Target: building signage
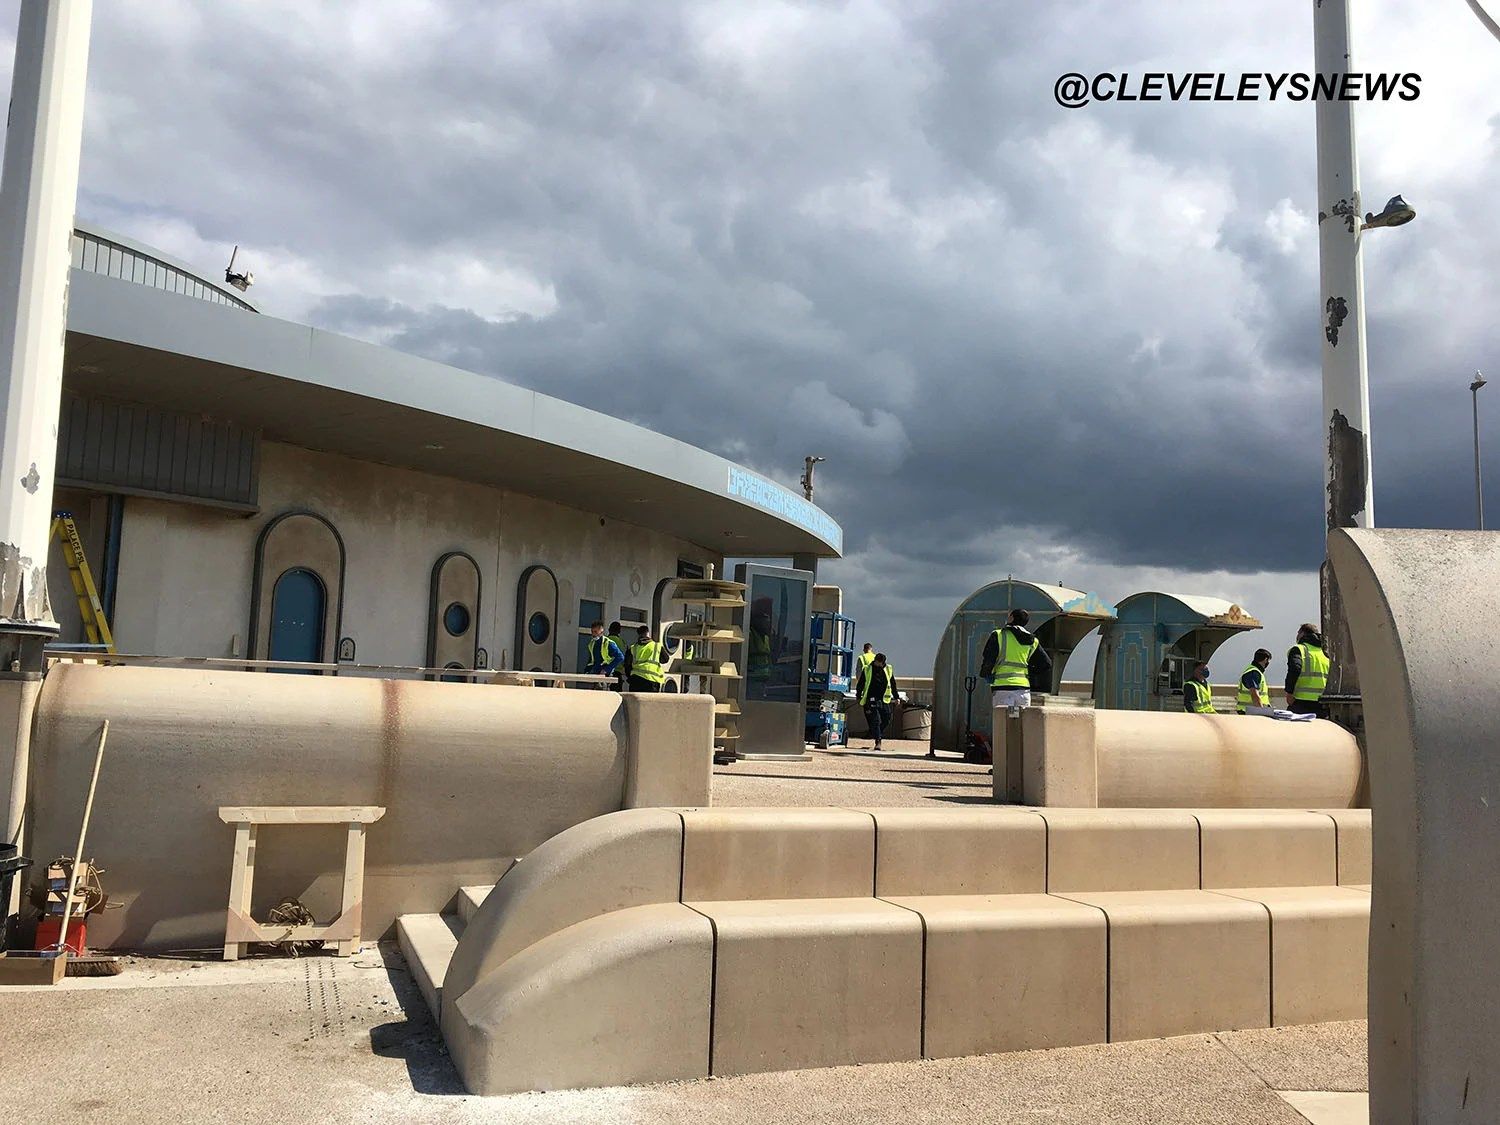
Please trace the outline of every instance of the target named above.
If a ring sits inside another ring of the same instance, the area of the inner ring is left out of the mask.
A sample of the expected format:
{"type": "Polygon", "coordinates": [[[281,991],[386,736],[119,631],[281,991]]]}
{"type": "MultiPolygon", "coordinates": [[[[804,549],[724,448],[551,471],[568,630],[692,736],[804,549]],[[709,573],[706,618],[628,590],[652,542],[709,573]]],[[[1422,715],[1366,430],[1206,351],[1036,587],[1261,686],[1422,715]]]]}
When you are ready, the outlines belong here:
{"type": "Polygon", "coordinates": [[[729,496],[739,499],[771,512],[803,528],[820,537],[837,551],[842,552],[842,529],[831,517],[810,502],[781,486],[732,464],[728,469],[727,492],[729,496]]]}

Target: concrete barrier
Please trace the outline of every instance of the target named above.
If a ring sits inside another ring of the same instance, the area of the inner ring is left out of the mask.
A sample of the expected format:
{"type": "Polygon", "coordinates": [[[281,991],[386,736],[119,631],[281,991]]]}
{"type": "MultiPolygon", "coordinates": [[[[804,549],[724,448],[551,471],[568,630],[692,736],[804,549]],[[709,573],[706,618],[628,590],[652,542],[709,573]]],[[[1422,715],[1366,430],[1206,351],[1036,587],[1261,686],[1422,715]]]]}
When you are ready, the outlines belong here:
{"type": "Polygon", "coordinates": [[[1256,716],[1208,715],[1081,709],[1027,708],[1019,719],[1020,749],[1008,745],[996,759],[1020,764],[1020,786],[997,765],[994,781],[995,799],[1015,801],[1017,793],[1027,806],[1071,808],[1338,808],[1353,807],[1359,800],[1363,758],[1353,736],[1332,722],[1291,723],[1256,716]]]}
{"type": "MultiPolygon", "coordinates": [[[[60,665],[48,672],[38,701],[30,774],[29,854],[43,858],[69,853],[74,844],[100,722],[110,719],[110,734],[88,841],[113,902],[123,906],[90,919],[90,943],[105,948],[198,948],[222,944],[233,834],[215,815],[219,805],[381,805],[388,811],[367,835],[363,936],[372,940],[386,932],[400,913],[441,910],[461,884],[493,883],[511,862],[570,826],[633,804],[708,803],[711,778],[712,701],[702,696],[537,691],[499,686],[200,670],[60,665]]],[[[254,909],[260,915],[285,894],[300,898],[320,919],[337,915],[343,867],[343,828],[337,826],[266,828],[258,838],[254,909]]]]}
{"type": "Polygon", "coordinates": [[[569,829],[520,862],[480,904],[446,971],[428,964],[421,934],[446,930],[427,918],[400,919],[404,945],[419,974],[442,982],[440,1026],[470,1091],[485,1094],[1048,1047],[1355,1017],[1363,1008],[1368,892],[1336,884],[1341,875],[1367,880],[1357,849],[1368,812],[981,809],[700,809],[621,812],[569,829]],[[1349,864],[1342,864],[1339,840],[1351,840],[1349,864]]]}
{"type": "Polygon", "coordinates": [[[1363,698],[1374,821],[1373,850],[1374,888],[1369,969],[1370,1120],[1375,1125],[1414,1122],[1500,1122],[1500,964],[1490,952],[1500,915],[1500,760],[1497,749],[1496,657],[1500,615],[1492,593],[1500,567],[1500,534],[1467,532],[1337,530],[1329,535],[1330,558],[1348,616],[1363,698]]]}

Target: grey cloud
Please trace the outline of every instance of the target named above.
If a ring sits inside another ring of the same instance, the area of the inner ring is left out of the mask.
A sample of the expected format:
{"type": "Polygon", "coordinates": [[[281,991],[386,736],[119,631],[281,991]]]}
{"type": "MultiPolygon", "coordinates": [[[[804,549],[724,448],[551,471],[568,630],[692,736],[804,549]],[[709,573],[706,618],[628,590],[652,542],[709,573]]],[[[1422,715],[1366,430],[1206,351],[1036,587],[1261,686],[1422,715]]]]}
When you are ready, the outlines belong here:
{"type": "MultiPolygon", "coordinates": [[[[420,21],[402,4],[268,7],[231,0],[170,20],[144,2],[97,5],[82,204],[126,217],[183,219],[200,238],[297,259],[337,282],[311,310],[312,321],[559,395],[726,453],[792,485],[805,453],[825,454],[818,499],[845,525],[851,608],[934,640],[948,607],[981,582],[1033,560],[1036,542],[1064,542],[1090,565],[1198,573],[1307,572],[1322,556],[1316,229],[1285,253],[1265,224],[1282,200],[1313,212],[1313,117],[1308,105],[1108,105],[1067,113],[1052,103],[1051,83],[1063,70],[1274,70],[1310,66],[1310,18],[1272,18],[1255,6],[1103,3],[731,3],[430,4],[420,21]],[[501,283],[469,298],[442,282],[444,254],[523,273],[556,295],[550,312],[507,311],[501,283]],[[398,295],[387,279],[406,266],[421,280],[398,295]]],[[[1463,398],[1434,396],[1495,342],[1488,302],[1461,296],[1495,255],[1497,235],[1462,218],[1487,208],[1491,176],[1477,171],[1402,187],[1439,207],[1368,257],[1378,510],[1383,524],[1465,521],[1463,398]]],[[[278,274],[259,269],[258,298],[275,310],[278,274]]]]}

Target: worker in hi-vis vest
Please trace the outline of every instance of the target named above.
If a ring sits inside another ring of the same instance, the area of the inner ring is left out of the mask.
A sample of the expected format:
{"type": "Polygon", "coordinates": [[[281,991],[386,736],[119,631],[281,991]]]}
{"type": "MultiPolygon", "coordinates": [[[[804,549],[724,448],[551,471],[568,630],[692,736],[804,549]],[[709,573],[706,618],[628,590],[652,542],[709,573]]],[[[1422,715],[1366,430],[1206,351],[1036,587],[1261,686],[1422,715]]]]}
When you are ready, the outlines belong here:
{"type": "Polygon", "coordinates": [[[989,637],[981,657],[980,677],[990,682],[992,708],[1008,708],[1012,716],[1018,715],[1021,708],[1030,706],[1032,690],[1047,692],[1051,686],[1052,661],[1036,638],[1028,629],[1029,613],[1023,609],[1012,609],[1009,614],[1007,624],[989,637]]]}
{"type": "Polygon", "coordinates": [[[1239,681],[1236,700],[1238,714],[1268,714],[1272,711],[1269,685],[1265,674],[1272,660],[1271,651],[1262,648],[1256,650],[1252,661],[1242,674],[1239,681]]]}
{"type": "MultiPolygon", "coordinates": [[[[587,645],[587,662],[584,670],[586,674],[616,676],[625,658],[623,646],[617,643],[617,638],[605,635],[603,622],[595,620],[590,627],[591,637],[587,645]]],[[[612,690],[612,685],[597,685],[591,685],[601,690],[612,690]]]]}
{"type": "Polygon", "coordinates": [[[864,711],[877,750],[882,749],[883,732],[892,720],[892,705],[897,693],[893,670],[889,665],[885,653],[877,653],[868,664],[864,665],[858,672],[857,689],[858,700],[864,711]]]}
{"type": "Polygon", "coordinates": [[[631,642],[622,633],[621,623],[617,621],[611,621],[607,631],[607,637],[618,645],[622,655],[621,663],[616,673],[617,682],[612,690],[620,691],[624,690],[624,657],[628,653],[631,642]]]}
{"type": "Polygon", "coordinates": [[[1209,666],[1202,661],[1195,665],[1191,677],[1183,684],[1183,699],[1185,711],[1195,714],[1215,714],[1212,699],[1212,691],[1209,681],[1209,666]]]}
{"type": "Polygon", "coordinates": [[[666,678],[663,666],[667,658],[666,650],[660,642],[652,640],[649,626],[639,626],[637,643],[631,646],[626,659],[626,670],[629,688],[631,692],[661,693],[666,678]]]}
{"type": "Polygon", "coordinates": [[[1284,686],[1289,711],[1300,714],[1312,714],[1320,718],[1328,718],[1328,709],[1323,700],[1332,663],[1324,650],[1324,641],[1316,626],[1305,623],[1299,627],[1296,644],[1289,650],[1287,674],[1284,686]]]}
{"type": "Polygon", "coordinates": [[[876,655],[871,644],[867,642],[863,646],[861,653],[857,656],[853,673],[853,682],[857,687],[864,672],[874,660],[876,655]]]}

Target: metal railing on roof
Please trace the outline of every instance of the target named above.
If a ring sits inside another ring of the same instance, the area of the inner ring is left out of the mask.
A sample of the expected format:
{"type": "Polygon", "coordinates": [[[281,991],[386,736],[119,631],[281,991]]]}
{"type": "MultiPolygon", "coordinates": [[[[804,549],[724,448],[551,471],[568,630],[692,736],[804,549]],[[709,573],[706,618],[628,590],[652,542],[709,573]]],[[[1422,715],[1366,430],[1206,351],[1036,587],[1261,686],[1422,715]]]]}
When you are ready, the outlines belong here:
{"type": "Polygon", "coordinates": [[[240,658],[173,657],[137,654],[117,654],[100,651],[103,646],[83,644],[46,646],[44,652],[48,660],[59,662],[122,666],[146,666],[172,668],[204,668],[228,671],[264,672],[297,672],[386,679],[439,679],[488,683],[507,677],[524,677],[553,684],[614,685],[615,677],[602,675],[486,669],[441,668],[416,665],[384,665],[288,661],[240,658]]]}
{"type": "Polygon", "coordinates": [[[151,255],[88,231],[75,229],[72,239],[72,267],[88,272],[116,278],[251,312],[257,311],[251,304],[234,296],[215,284],[151,255]]]}

